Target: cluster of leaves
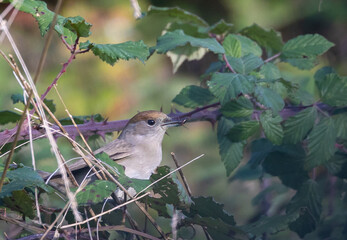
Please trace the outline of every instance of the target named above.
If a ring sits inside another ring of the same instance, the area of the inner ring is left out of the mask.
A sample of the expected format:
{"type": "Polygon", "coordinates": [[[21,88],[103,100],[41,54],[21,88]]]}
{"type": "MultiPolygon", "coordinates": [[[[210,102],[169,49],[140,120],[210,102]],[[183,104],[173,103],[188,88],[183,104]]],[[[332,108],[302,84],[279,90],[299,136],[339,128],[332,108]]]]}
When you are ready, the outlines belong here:
{"type": "MultiPolygon", "coordinates": [[[[195,108],[218,103],[220,107],[217,133],[220,155],[228,176],[234,173],[232,179],[251,180],[276,177],[281,181],[281,191],[287,192],[291,189],[297,193],[273,216],[259,216],[257,220],[243,226],[237,226],[232,216],[223,210],[223,205],[217,203],[210,198],[194,197],[188,196],[175,176],[168,177],[153,187],[155,197],[147,197],[146,201],[161,217],[172,218],[173,210],[181,212],[181,219],[177,226],[183,233],[187,226],[200,225],[214,239],[230,239],[257,238],[289,229],[305,239],[323,239],[330,236],[337,236],[342,239],[343,233],[347,231],[346,227],[342,227],[340,232],[328,228],[335,222],[345,225],[346,213],[336,210],[332,213],[325,213],[323,201],[329,194],[342,194],[343,189],[338,193],[325,190],[331,179],[343,180],[346,176],[347,158],[346,148],[347,132],[347,115],[346,111],[347,99],[347,77],[340,76],[330,67],[322,67],[312,75],[317,90],[315,95],[304,90],[300,83],[295,82],[281,71],[280,64],[289,64],[302,70],[309,70],[318,64],[318,58],[334,45],[322,36],[317,34],[308,34],[294,38],[284,43],[279,32],[272,30],[266,30],[256,24],[233,33],[232,25],[222,20],[211,26],[198,16],[178,8],[166,8],[150,7],[146,16],[161,14],[171,17],[163,35],[158,38],[155,46],[149,48],[142,41],[113,44],[97,44],[86,41],[79,44],[79,51],[90,51],[104,61],[113,66],[118,60],[138,59],[143,62],[155,52],[169,55],[176,71],[185,60],[200,60],[208,51],[218,55],[218,61],[212,63],[203,76],[200,84],[185,87],[172,101],[186,108],[195,108]],[[251,156],[244,167],[234,170],[240,165],[244,150],[250,146],[251,156]]],[[[66,18],[59,15],[54,29],[68,45],[76,45],[81,37],[86,38],[90,36],[91,25],[79,16],[66,18]]],[[[55,14],[49,10],[44,2],[32,0],[8,1],[21,11],[31,14],[37,20],[42,36],[47,32],[55,14]]],[[[88,186],[76,196],[80,205],[97,204],[112,193],[115,186],[112,182],[99,180],[88,186]]],[[[47,190],[34,176],[32,181],[21,181],[22,185],[13,186],[20,176],[13,174],[23,168],[8,172],[9,181],[1,193],[2,204],[9,203],[8,198],[15,198],[15,194],[27,194],[30,188],[35,187],[47,190]]],[[[126,187],[132,187],[139,191],[150,183],[127,178],[124,174],[124,170],[109,160],[107,156],[98,156],[118,173],[120,182],[126,187]]],[[[261,201],[268,201],[266,196],[278,190],[277,183],[263,190],[253,202],[261,207],[261,201]]],[[[158,179],[170,170],[166,167],[161,167],[152,179],[158,179]]],[[[29,217],[34,217],[33,211],[12,208],[29,217]]],[[[346,206],[346,197],[337,201],[338,206],[346,206]]],[[[115,224],[109,217],[109,222],[104,218],[106,224],[115,224]]],[[[11,122],[4,120],[1,124],[11,122]]]]}

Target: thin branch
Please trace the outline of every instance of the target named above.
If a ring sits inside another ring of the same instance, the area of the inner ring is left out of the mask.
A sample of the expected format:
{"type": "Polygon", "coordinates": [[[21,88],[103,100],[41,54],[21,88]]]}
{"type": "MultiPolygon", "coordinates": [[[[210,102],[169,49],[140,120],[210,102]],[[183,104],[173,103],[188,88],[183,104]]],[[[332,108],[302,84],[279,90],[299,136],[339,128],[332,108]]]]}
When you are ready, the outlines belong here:
{"type": "MultiPolygon", "coordinates": [[[[180,175],[184,185],[186,189],[189,196],[190,196],[191,198],[192,194],[186,179],[183,173],[182,169],[179,169],[178,171],[180,175]]],[[[176,166],[176,168],[179,168],[180,167],[177,160],[174,152],[171,152],[171,155],[174,162],[176,166]]]]}
{"type": "Polygon", "coordinates": [[[225,61],[226,65],[232,73],[236,73],[236,72],[232,67],[229,62],[225,54],[223,54],[223,60],[225,61]]]}
{"type": "Polygon", "coordinates": [[[263,61],[266,63],[271,61],[277,58],[281,55],[281,51],[280,53],[278,53],[272,56],[265,60],[263,61]]]}

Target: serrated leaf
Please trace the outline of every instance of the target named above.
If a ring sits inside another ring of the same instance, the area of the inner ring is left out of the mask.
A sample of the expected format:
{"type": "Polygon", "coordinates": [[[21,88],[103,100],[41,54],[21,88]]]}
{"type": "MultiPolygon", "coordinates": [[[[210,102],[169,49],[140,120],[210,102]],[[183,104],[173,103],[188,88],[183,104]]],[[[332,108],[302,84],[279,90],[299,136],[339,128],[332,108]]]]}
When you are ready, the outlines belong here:
{"type": "Polygon", "coordinates": [[[207,22],[198,16],[194,14],[182,9],[178,7],[171,7],[173,8],[165,7],[160,7],[150,6],[148,10],[147,15],[149,16],[153,14],[163,14],[167,16],[175,18],[180,21],[185,22],[190,22],[196,24],[200,26],[206,27],[208,26],[207,22]]]}
{"type": "Polygon", "coordinates": [[[315,107],[310,107],[301,111],[295,115],[290,117],[285,121],[284,126],[284,142],[286,143],[290,143],[295,144],[303,139],[312,128],[316,119],[317,115],[317,111],[315,107]]]}
{"type": "Polygon", "coordinates": [[[187,216],[193,217],[193,216],[198,214],[202,217],[210,217],[216,219],[220,219],[224,221],[226,223],[232,225],[236,225],[236,223],[233,216],[228,213],[224,210],[224,204],[219,203],[215,201],[212,197],[193,197],[192,200],[192,204],[191,204],[189,213],[187,213],[187,216]]]}
{"type": "Polygon", "coordinates": [[[254,108],[252,102],[248,99],[242,96],[241,97],[235,100],[233,100],[223,105],[221,109],[222,114],[227,117],[247,117],[251,116],[254,110],[254,108]]]}
{"type": "Polygon", "coordinates": [[[22,214],[26,217],[28,217],[33,220],[35,216],[34,211],[34,202],[33,200],[26,191],[22,190],[12,192],[12,197],[6,197],[2,200],[7,208],[9,208],[14,211],[16,211],[22,214]]]}
{"type": "Polygon", "coordinates": [[[2,125],[7,124],[12,122],[16,122],[20,120],[21,119],[21,115],[11,111],[7,110],[3,111],[0,111],[0,124],[2,125]]]}
{"type": "Polygon", "coordinates": [[[216,53],[223,53],[225,52],[223,47],[218,43],[216,39],[212,38],[198,38],[191,36],[187,35],[182,31],[184,30],[176,30],[173,32],[168,32],[158,38],[157,43],[155,47],[158,53],[165,53],[168,51],[175,49],[176,47],[183,46],[189,44],[194,47],[200,47],[208,49],[213,52],[216,53]]]}
{"type": "Polygon", "coordinates": [[[79,49],[82,50],[91,49],[93,46],[93,44],[88,40],[84,42],[80,42],[79,45],[79,49]]]}
{"type": "Polygon", "coordinates": [[[323,164],[327,162],[334,154],[336,150],[335,147],[335,143],[337,132],[333,120],[329,117],[328,117],[321,120],[318,124],[314,126],[312,130],[309,134],[307,138],[308,142],[308,155],[305,162],[305,168],[309,170],[315,167],[323,164]]]}
{"type": "Polygon", "coordinates": [[[78,37],[87,37],[91,35],[90,28],[93,25],[85,21],[85,19],[79,16],[75,16],[77,17],[69,17],[64,19],[63,26],[68,29],[76,33],[78,37]]]}
{"type": "MultiPolygon", "coordinates": [[[[47,8],[47,4],[42,1],[31,0],[19,1],[10,0],[11,4],[15,6],[19,10],[30,14],[37,20],[40,30],[41,36],[44,36],[48,30],[52,22],[54,17],[54,13],[47,8]]],[[[63,35],[68,44],[73,44],[77,38],[76,34],[63,26],[63,22],[65,18],[59,15],[58,14],[57,23],[54,28],[59,35],[63,35]]]]}
{"type": "Polygon", "coordinates": [[[318,223],[320,219],[320,215],[322,210],[321,200],[321,196],[319,193],[319,186],[315,181],[311,180],[307,180],[300,188],[296,194],[289,203],[286,209],[287,214],[293,213],[299,211],[300,217],[289,225],[290,229],[298,234],[302,238],[308,233],[313,231],[318,223]]]}
{"type": "Polygon", "coordinates": [[[255,41],[261,46],[267,49],[271,49],[273,53],[274,52],[280,52],[282,49],[283,44],[281,35],[280,33],[273,30],[274,29],[267,30],[263,28],[262,28],[256,24],[253,24],[252,26],[244,28],[240,33],[246,36],[255,41]]]}
{"type": "Polygon", "coordinates": [[[284,215],[277,215],[269,217],[262,217],[258,220],[255,222],[242,226],[241,228],[251,236],[251,239],[257,239],[267,233],[268,234],[275,234],[281,231],[288,229],[290,223],[294,221],[299,218],[300,214],[298,211],[293,213],[284,215]]]}
{"type": "Polygon", "coordinates": [[[336,106],[340,107],[345,106],[347,105],[347,77],[341,77],[334,73],[329,73],[331,74],[326,74],[323,81],[319,81],[317,82],[317,86],[320,91],[321,97],[322,102],[328,104],[332,106],[336,106]]]}
{"type": "Polygon", "coordinates": [[[282,143],[283,135],[283,130],[281,124],[282,119],[279,115],[273,116],[272,112],[270,111],[264,111],[260,116],[260,121],[262,126],[264,130],[265,135],[270,141],[276,145],[280,145],[282,143]]]}
{"type": "Polygon", "coordinates": [[[143,62],[146,61],[149,55],[149,50],[142,40],[141,41],[135,42],[130,41],[118,44],[94,44],[94,45],[91,49],[95,55],[99,57],[104,61],[113,66],[119,59],[125,60],[134,59],[138,59],[143,62]]]}
{"type": "Polygon", "coordinates": [[[239,58],[240,58],[242,54],[241,51],[241,42],[236,38],[231,35],[229,35],[224,39],[223,44],[223,46],[227,55],[232,57],[239,58]]]}
{"type": "Polygon", "coordinates": [[[309,70],[316,66],[318,63],[318,61],[316,57],[314,56],[303,56],[305,57],[291,58],[283,58],[282,60],[285,62],[287,62],[293,66],[294,66],[302,70],[309,70]]]}
{"type": "Polygon", "coordinates": [[[347,139],[347,113],[340,113],[342,114],[337,114],[332,116],[332,119],[334,122],[335,127],[337,131],[337,136],[338,138],[347,139]]]}
{"type": "Polygon", "coordinates": [[[283,145],[279,146],[274,146],[271,150],[267,150],[264,155],[267,153],[266,157],[262,163],[262,166],[265,172],[270,174],[274,176],[278,176],[281,180],[283,184],[294,189],[298,189],[308,178],[309,180],[308,173],[304,169],[303,165],[305,157],[305,152],[301,146],[291,145],[283,145]]]}
{"type": "Polygon", "coordinates": [[[258,121],[243,121],[245,122],[241,122],[234,125],[228,133],[227,135],[230,140],[234,142],[237,142],[245,140],[259,132],[260,128],[260,125],[258,121]]]}
{"type": "Polygon", "coordinates": [[[315,75],[314,76],[315,84],[316,82],[317,86],[322,86],[320,85],[324,84],[325,79],[328,74],[332,74],[337,72],[331,67],[326,66],[324,67],[323,67],[316,71],[315,75]]]}
{"type": "Polygon", "coordinates": [[[200,106],[205,105],[214,101],[216,101],[216,99],[214,96],[208,89],[193,85],[183,88],[181,91],[172,101],[177,104],[190,108],[195,108],[200,106]]]}
{"type": "Polygon", "coordinates": [[[241,74],[247,74],[251,72],[253,70],[261,66],[263,63],[262,59],[250,53],[246,55],[241,58],[229,57],[228,55],[227,59],[228,61],[235,71],[241,74]]]}
{"type": "MultiPolygon", "coordinates": [[[[167,205],[172,205],[181,210],[185,210],[189,208],[191,203],[191,199],[182,185],[177,178],[176,174],[173,174],[166,178],[165,178],[153,186],[153,192],[156,194],[152,197],[148,197],[146,201],[148,202],[150,207],[158,211],[158,215],[166,217],[170,217],[169,213],[168,215],[167,205]]],[[[156,181],[170,172],[170,168],[167,166],[162,166],[157,168],[157,172],[152,174],[151,179],[152,182],[156,181]]]]}
{"type": "Polygon", "coordinates": [[[11,99],[13,103],[13,104],[20,103],[18,102],[24,103],[24,99],[23,94],[13,94],[11,95],[11,99]]]}
{"type": "Polygon", "coordinates": [[[0,198],[2,198],[12,196],[12,192],[20,190],[23,190],[24,188],[37,187],[41,188],[46,191],[48,191],[48,189],[45,183],[39,174],[32,169],[27,167],[23,167],[13,170],[9,171],[6,176],[10,181],[10,182],[3,186],[3,188],[1,192],[0,193],[0,198]]]}
{"type": "Polygon", "coordinates": [[[284,102],[282,98],[279,94],[268,88],[258,85],[257,85],[255,89],[255,95],[258,101],[265,106],[270,108],[276,113],[281,110],[282,110],[284,106],[284,102]]]}
{"type": "Polygon", "coordinates": [[[250,165],[254,168],[256,167],[263,162],[263,161],[268,155],[273,150],[274,146],[268,139],[262,138],[260,139],[254,140],[251,145],[251,157],[249,161],[250,165]]]}
{"type": "Polygon", "coordinates": [[[241,93],[247,94],[253,91],[254,87],[253,78],[250,76],[245,76],[240,74],[228,73],[214,73],[211,79],[208,83],[211,92],[219,99],[222,104],[224,104],[232,99],[234,99],[241,93]]]}
{"type": "Polygon", "coordinates": [[[336,176],[340,178],[347,178],[347,154],[339,152],[336,152],[334,155],[328,162],[324,164],[327,169],[328,169],[329,173],[336,176]]]}
{"type": "Polygon", "coordinates": [[[218,22],[207,28],[207,32],[219,35],[222,34],[224,34],[230,32],[232,27],[233,27],[233,24],[225,22],[222,18],[221,20],[218,21],[218,22]]]}
{"type": "Polygon", "coordinates": [[[79,205],[90,205],[98,203],[103,201],[103,200],[111,195],[111,193],[115,191],[117,187],[115,183],[109,181],[103,180],[95,180],[82,189],[81,191],[77,193],[76,198],[77,201],[79,205]]]}
{"type": "Polygon", "coordinates": [[[288,41],[283,47],[282,55],[286,57],[287,58],[293,58],[308,57],[321,55],[334,45],[334,44],[330,42],[322,36],[318,34],[305,34],[307,35],[302,35],[288,41]]]}
{"type": "Polygon", "coordinates": [[[219,153],[226,169],[227,176],[228,175],[238,166],[241,161],[243,156],[243,152],[244,142],[231,142],[227,136],[226,135],[227,133],[234,125],[233,121],[222,117],[218,122],[217,136],[218,140],[219,148],[219,153]]]}
{"type": "Polygon", "coordinates": [[[265,63],[261,68],[259,72],[260,74],[264,76],[265,79],[270,80],[276,80],[281,78],[281,74],[280,71],[276,65],[272,63],[265,63]]]}
{"type": "Polygon", "coordinates": [[[229,38],[228,42],[229,41],[233,38],[239,41],[241,45],[241,57],[250,54],[250,53],[256,56],[261,57],[262,53],[262,49],[258,46],[258,44],[249,38],[241,35],[234,34],[230,34],[226,36],[226,39],[229,38]]]}

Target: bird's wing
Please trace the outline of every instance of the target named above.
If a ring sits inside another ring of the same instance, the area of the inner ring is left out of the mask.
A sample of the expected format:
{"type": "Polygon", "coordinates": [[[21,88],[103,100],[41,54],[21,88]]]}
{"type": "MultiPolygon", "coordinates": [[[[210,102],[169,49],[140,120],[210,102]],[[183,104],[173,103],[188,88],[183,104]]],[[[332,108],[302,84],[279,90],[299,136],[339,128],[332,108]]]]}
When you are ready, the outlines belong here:
{"type": "MultiPolygon", "coordinates": [[[[116,161],[131,156],[133,145],[121,139],[116,139],[111,142],[100,148],[95,151],[94,152],[95,155],[103,152],[107,154],[112,160],[116,161]]],[[[87,165],[83,159],[81,159],[68,166],[70,170],[73,171],[79,170],[85,167],[87,167],[87,165]]]]}

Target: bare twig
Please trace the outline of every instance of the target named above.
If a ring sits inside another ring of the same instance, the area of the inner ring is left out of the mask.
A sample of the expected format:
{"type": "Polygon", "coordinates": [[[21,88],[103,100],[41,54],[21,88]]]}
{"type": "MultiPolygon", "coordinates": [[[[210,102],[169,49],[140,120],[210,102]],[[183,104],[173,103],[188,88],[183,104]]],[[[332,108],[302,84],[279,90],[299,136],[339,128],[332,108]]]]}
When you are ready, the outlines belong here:
{"type": "Polygon", "coordinates": [[[280,53],[278,53],[272,56],[265,60],[263,61],[266,63],[271,61],[277,58],[281,55],[281,51],[280,53]]]}
{"type": "MultiPolygon", "coordinates": [[[[192,194],[186,179],[183,173],[182,169],[179,169],[178,171],[180,175],[184,185],[186,189],[189,196],[190,196],[191,198],[192,194]]],[[[180,167],[176,158],[175,153],[171,152],[171,155],[174,162],[176,166],[176,168],[179,168],[180,167]]]]}
{"type": "Polygon", "coordinates": [[[225,54],[223,54],[223,60],[225,61],[226,65],[232,73],[236,73],[236,72],[232,67],[229,62],[225,54]]]}

